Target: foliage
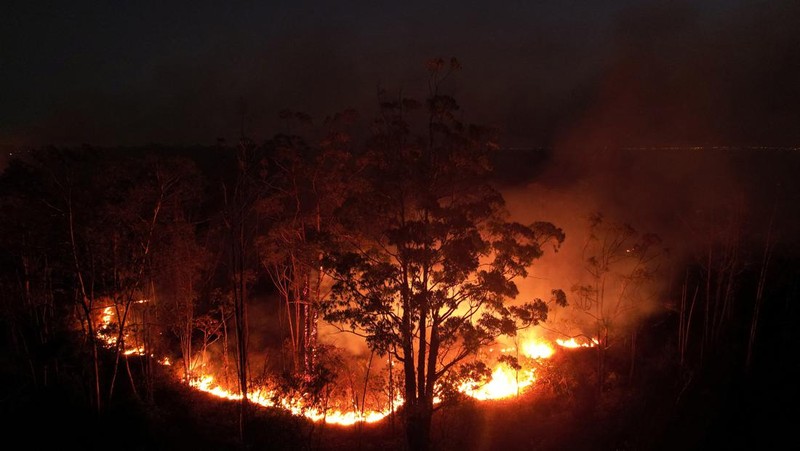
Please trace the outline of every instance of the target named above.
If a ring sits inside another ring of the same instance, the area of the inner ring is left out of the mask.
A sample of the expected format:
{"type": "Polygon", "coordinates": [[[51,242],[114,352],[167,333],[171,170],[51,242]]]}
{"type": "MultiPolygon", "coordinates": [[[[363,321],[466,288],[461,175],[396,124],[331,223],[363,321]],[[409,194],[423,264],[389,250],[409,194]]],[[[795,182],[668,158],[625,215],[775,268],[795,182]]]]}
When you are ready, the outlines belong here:
{"type": "MultiPolygon", "coordinates": [[[[347,233],[339,246],[324,256],[325,266],[335,279],[330,299],[322,306],[326,319],[365,338],[369,347],[382,354],[389,353],[402,364],[410,445],[417,448],[426,446],[433,401],[444,389],[441,382],[459,379],[451,374],[468,357],[500,335],[514,335],[519,328],[534,325],[546,319],[547,304],[539,298],[510,307],[505,303],[519,294],[514,279],[526,277],[529,268],[549,245],[556,251],[565,238],[563,231],[547,221],[524,225],[507,220],[503,197],[489,182],[489,155],[496,147],[491,129],[461,122],[454,113],[460,109],[455,99],[440,92],[440,83],[461,66],[454,59],[446,70],[442,60],[430,62],[430,94],[422,112],[419,102],[403,97],[383,100],[373,136],[364,154],[363,188],[344,200],[338,214],[347,233]],[[414,115],[427,112],[427,127],[421,132],[413,133],[414,115]]],[[[559,304],[567,302],[563,292],[559,292],[559,304]]]]}

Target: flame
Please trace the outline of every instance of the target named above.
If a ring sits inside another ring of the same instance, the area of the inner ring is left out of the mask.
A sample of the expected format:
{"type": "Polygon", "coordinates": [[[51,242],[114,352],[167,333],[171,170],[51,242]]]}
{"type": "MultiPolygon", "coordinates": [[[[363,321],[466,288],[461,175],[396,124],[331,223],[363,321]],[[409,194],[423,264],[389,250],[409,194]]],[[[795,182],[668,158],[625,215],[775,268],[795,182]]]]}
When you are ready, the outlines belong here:
{"type": "MultiPolygon", "coordinates": [[[[348,426],[360,423],[374,423],[382,420],[404,403],[400,395],[385,410],[342,410],[334,408],[323,408],[307,405],[303,397],[280,396],[274,389],[253,387],[248,391],[248,399],[255,404],[265,407],[281,408],[315,422],[348,426]]],[[[481,385],[471,381],[463,383],[458,389],[461,393],[480,401],[501,399],[517,396],[536,382],[533,368],[525,368],[515,369],[505,363],[498,363],[494,368],[489,381],[481,385]]],[[[556,353],[553,343],[534,338],[521,341],[520,347],[508,346],[488,349],[489,354],[498,351],[503,354],[520,353],[531,360],[548,359],[556,353]]],[[[242,395],[226,388],[216,382],[215,377],[200,370],[201,376],[193,376],[189,378],[189,385],[193,388],[219,398],[237,401],[242,400],[242,395]]],[[[117,338],[113,333],[109,333],[116,320],[116,313],[112,305],[102,310],[97,336],[110,347],[116,346],[117,338]]],[[[597,339],[582,344],[572,338],[568,340],[557,339],[555,344],[566,348],[591,347],[597,344],[597,339]]],[[[128,345],[127,334],[124,355],[144,355],[145,347],[128,345]]],[[[172,362],[167,356],[156,360],[162,365],[171,366],[172,362]]],[[[193,361],[193,370],[206,366],[193,361]]],[[[148,300],[141,300],[136,303],[146,303],[148,300]]],[[[437,397],[433,402],[441,402],[437,397]]]]}
{"type": "MultiPolygon", "coordinates": [[[[524,369],[516,370],[503,363],[499,363],[494,368],[489,382],[476,388],[474,382],[466,382],[459,387],[459,391],[478,400],[502,399],[518,395],[536,381],[533,369],[524,369]]],[[[521,345],[520,349],[523,355],[531,359],[546,359],[552,357],[556,351],[550,343],[534,338],[525,340],[521,345]]],[[[513,346],[499,349],[501,353],[510,353],[517,350],[513,346]]],[[[488,351],[493,352],[494,348],[488,351]]]]}
{"type": "MultiPolygon", "coordinates": [[[[344,411],[337,409],[323,409],[315,407],[306,406],[302,398],[279,397],[274,390],[263,388],[253,388],[248,394],[248,399],[255,404],[265,407],[274,407],[286,409],[295,415],[303,416],[313,421],[347,426],[362,422],[367,423],[373,423],[381,420],[392,413],[392,409],[379,410],[349,411],[344,411]]],[[[242,399],[242,395],[231,391],[216,383],[214,377],[208,373],[201,376],[190,378],[189,385],[196,389],[220,398],[237,401],[242,399]]],[[[113,305],[103,308],[98,326],[97,337],[109,347],[114,347],[117,342],[116,334],[108,332],[116,322],[116,313],[113,305]]],[[[128,344],[128,334],[125,335],[126,343],[123,355],[145,355],[144,346],[134,346],[128,344]]],[[[164,366],[171,366],[172,362],[167,356],[156,360],[164,366]]],[[[403,403],[402,398],[397,398],[393,404],[394,410],[403,403]]],[[[194,370],[205,365],[193,362],[192,366],[194,370]]],[[[138,304],[149,302],[145,299],[134,302],[138,304]]]]}
{"type": "MultiPolygon", "coordinates": [[[[323,421],[328,424],[351,425],[361,422],[371,423],[379,421],[391,414],[391,410],[344,411],[336,409],[321,409],[304,405],[303,400],[277,396],[275,391],[257,387],[248,393],[248,398],[251,402],[266,407],[277,407],[286,409],[295,415],[303,416],[315,422],[323,421]]],[[[463,383],[458,389],[461,393],[481,401],[501,399],[517,396],[536,382],[533,369],[524,369],[516,370],[503,363],[498,363],[493,370],[489,382],[479,386],[470,381],[463,383]]],[[[238,401],[242,399],[241,394],[226,389],[214,382],[214,377],[208,374],[190,380],[190,385],[199,390],[221,398],[238,401]]],[[[547,359],[555,353],[553,346],[546,342],[533,339],[524,342],[521,347],[523,354],[531,359],[547,359]]],[[[508,353],[516,351],[515,347],[500,348],[501,353],[508,353]]],[[[399,397],[393,403],[395,407],[402,405],[403,399],[399,397]]],[[[441,401],[435,398],[435,402],[441,401]]]]}
{"type": "Polygon", "coordinates": [[[543,359],[550,358],[555,352],[554,348],[548,343],[541,341],[531,340],[526,342],[521,346],[523,354],[528,357],[534,359],[543,359]]]}
{"type": "MultiPolygon", "coordinates": [[[[323,410],[317,408],[304,406],[301,400],[284,397],[276,399],[275,391],[264,389],[256,389],[248,393],[248,399],[254,403],[266,407],[278,407],[283,408],[298,416],[303,416],[315,422],[323,421],[328,424],[335,424],[347,426],[361,422],[372,423],[379,421],[393,412],[389,409],[383,411],[371,410],[362,412],[352,411],[345,412],[333,409],[323,410]]],[[[199,390],[221,398],[238,401],[242,399],[242,394],[234,393],[214,383],[214,378],[210,375],[204,375],[190,381],[190,385],[199,390]]],[[[402,399],[395,400],[395,406],[402,405],[402,399]]]]}
{"type": "Polygon", "coordinates": [[[499,364],[494,370],[488,383],[476,388],[472,382],[465,382],[459,389],[459,391],[469,396],[481,401],[486,400],[507,398],[518,395],[527,387],[531,385],[536,381],[532,370],[521,370],[518,372],[504,364],[499,364]]]}
{"type": "Polygon", "coordinates": [[[132,347],[127,349],[122,353],[127,356],[134,355],[144,355],[145,351],[143,346],[140,346],[136,347],[132,347]]]}
{"type": "Polygon", "coordinates": [[[568,340],[556,339],[556,343],[560,346],[567,348],[592,347],[596,346],[600,342],[596,339],[591,339],[591,342],[579,343],[576,340],[574,336],[568,340]]]}
{"type": "Polygon", "coordinates": [[[113,307],[109,306],[109,307],[104,308],[102,313],[101,316],[101,323],[103,327],[108,327],[110,324],[114,316],[114,311],[113,307]]]}
{"type": "MultiPolygon", "coordinates": [[[[103,308],[100,318],[96,333],[97,338],[104,343],[109,348],[113,348],[117,343],[118,338],[116,333],[110,333],[112,327],[116,322],[116,313],[113,305],[103,308]]],[[[129,344],[131,338],[129,332],[124,333],[125,343],[123,354],[127,356],[134,355],[145,355],[145,350],[143,345],[133,346],[129,344]]],[[[145,300],[140,300],[135,303],[143,303],[148,302],[145,300]]]]}

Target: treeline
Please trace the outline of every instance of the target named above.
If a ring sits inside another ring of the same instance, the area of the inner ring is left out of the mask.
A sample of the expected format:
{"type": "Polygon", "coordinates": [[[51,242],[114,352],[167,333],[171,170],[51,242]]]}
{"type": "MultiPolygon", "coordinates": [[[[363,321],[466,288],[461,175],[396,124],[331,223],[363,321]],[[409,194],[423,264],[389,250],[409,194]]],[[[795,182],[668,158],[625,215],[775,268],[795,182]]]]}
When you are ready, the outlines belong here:
{"type": "MultiPolygon", "coordinates": [[[[245,321],[243,301],[250,295],[247,290],[273,276],[283,298],[294,355],[287,364],[301,369],[309,357],[300,354],[312,331],[306,320],[307,305],[296,300],[310,275],[297,276],[303,251],[297,241],[328,213],[319,192],[334,188],[319,176],[315,181],[325,187],[312,191],[299,167],[315,157],[308,148],[305,155],[290,153],[286,145],[302,146],[298,137],[281,136],[259,147],[245,140],[237,147],[220,146],[195,149],[42,149],[13,161],[2,176],[3,315],[4,345],[10,348],[15,364],[6,366],[23,372],[19,376],[33,386],[47,386],[64,377],[60,352],[80,349],[92,376],[86,391],[87,400],[98,409],[113,398],[119,376],[129,378],[124,352],[132,346],[144,346],[141,356],[178,355],[189,378],[194,355],[229,328],[231,355],[246,341],[237,338],[235,323],[245,321]],[[112,369],[103,368],[98,353],[111,341],[114,355],[112,369]],[[115,330],[101,330],[106,308],[111,307],[115,330]],[[132,323],[138,330],[126,329],[132,323]]],[[[150,395],[148,378],[130,381],[130,387],[144,398],[150,395]]],[[[234,373],[237,362],[229,362],[234,373]]]]}

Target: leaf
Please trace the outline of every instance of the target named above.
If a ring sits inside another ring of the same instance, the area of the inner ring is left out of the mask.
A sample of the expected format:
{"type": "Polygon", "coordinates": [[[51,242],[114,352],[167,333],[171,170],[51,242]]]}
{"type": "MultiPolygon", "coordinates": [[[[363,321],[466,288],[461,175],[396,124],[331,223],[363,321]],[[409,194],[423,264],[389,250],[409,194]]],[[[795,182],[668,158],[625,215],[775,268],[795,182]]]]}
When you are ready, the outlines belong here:
{"type": "Polygon", "coordinates": [[[566,293],[561,289],[555,289],[551,291],[552,297],[551,302],[553,302],[557,305],[561,307],[565,307],[568,305],[566,293]]]}

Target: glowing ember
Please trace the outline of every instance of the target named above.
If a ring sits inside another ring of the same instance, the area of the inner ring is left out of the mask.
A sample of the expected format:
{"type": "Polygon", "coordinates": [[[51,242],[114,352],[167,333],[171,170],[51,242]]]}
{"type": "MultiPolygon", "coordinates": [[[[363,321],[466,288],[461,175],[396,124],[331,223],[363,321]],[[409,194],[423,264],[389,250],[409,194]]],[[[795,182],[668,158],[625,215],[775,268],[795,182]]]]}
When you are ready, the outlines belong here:
{"type": "Polygon", "coordinates": [[[592,338],[591,342],[578,343],[574,337],[573,337],[568,340],[556,339],[556,343],[560,346],[567,348],[592,347],[596,346],[598,344],[598,340],[592,338]]]}

